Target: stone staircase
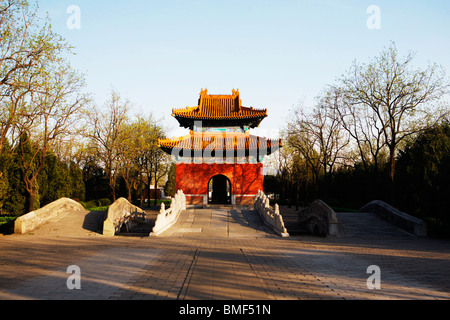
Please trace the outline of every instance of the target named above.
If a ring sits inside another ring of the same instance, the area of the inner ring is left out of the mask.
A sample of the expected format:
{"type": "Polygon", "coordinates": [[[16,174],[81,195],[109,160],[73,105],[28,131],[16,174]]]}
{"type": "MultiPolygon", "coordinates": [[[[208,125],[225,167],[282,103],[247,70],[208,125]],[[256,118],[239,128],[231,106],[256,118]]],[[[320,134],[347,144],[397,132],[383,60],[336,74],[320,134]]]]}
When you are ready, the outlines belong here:
{"type": "Polygon", "coordinates": [[[388,221],[373,213],[337,213],[337,218],[339,222],[339,237],[348,237],[368,238],[372,239],[377,238],[379,239],[384,238],[410,238],[415,236],[397,227],[388,221]]]}
{"type": "Polygon", "coordinates": [[[149,236],[152,231],[153,227],[154,227],[155,221],[150,220],[150,221],[141,222],[136,224],[136,225],[126,232],[121,232],[117,234],[118,236],[135,237],[145,237],[149,236]]]}
{"type": "Polygon", "coordinates": [[[302,224],[298,223],[298,214],[295,212],[291,211],[287,212],[282,210],[280,210],[281,215],[282,213],[284,223],[289,235],[293,236],[306,235],[310,235],[310,233],[308,229],[307,228],[306,224],[302,224]]]}
{"type": "Polygon", "coordinates": [[[148,237],[152,231],[153,227],[154,227],[157,215],[158,212],[148,210],[144,210],[146,213],[146,220],[144,221],[137,221],[133,227],[126,232],[121,232],[117,234],[118,236],[129,237],[148,237]]]}

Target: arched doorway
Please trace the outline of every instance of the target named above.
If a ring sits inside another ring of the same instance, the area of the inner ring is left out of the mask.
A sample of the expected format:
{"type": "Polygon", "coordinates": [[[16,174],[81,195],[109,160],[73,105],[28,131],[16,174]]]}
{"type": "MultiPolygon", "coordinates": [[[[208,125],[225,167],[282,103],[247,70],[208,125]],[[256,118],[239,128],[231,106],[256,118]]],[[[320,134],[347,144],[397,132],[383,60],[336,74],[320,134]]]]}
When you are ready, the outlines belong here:
{"type": "Polygon", "coordinates": [[[217,175],[212,177],[208,183],[208,204],[231,204],[231,182],[226,176],[222,175],[217,175]]]}

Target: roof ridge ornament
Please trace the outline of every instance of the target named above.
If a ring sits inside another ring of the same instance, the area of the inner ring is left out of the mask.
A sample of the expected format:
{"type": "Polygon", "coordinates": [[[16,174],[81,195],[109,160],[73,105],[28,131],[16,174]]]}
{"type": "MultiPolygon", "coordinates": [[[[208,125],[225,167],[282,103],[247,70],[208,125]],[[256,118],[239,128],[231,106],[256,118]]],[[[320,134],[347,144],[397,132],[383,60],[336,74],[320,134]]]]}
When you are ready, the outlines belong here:
{"type": "Polygon", "coordinates": [[[232,89],[233,97],[234,98],[236,99],[236,103],[237,109],[236,111],[239,113],[241,113],[242,109],[242,102],[240,98],[240,96],[239,89],[232,89]]]}

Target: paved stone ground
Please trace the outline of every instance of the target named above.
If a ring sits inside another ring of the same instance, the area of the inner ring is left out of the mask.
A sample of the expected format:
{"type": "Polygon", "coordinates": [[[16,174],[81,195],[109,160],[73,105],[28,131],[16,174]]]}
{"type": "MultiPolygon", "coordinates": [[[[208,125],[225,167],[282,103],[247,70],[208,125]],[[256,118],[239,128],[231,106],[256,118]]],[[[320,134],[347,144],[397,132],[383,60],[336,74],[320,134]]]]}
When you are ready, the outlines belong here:
{"type": "MultiPolygon", "coordinates": [[[[377,300],[431,299],[446,300],[450,298],[450,242],[416,238],[404,233],[400,236],[392,230],[369,228],[371,235],[358,232],[357,223],[347,222],[347,236],[320,238],[305,236],[280,238],[266,229],[255,212],[247,210],[218,208],[186,210],[177,225],[159,237],[105,237],[96,232],[91,215],[69,212],[59,220],[29,234],[0,237],[0,299],[26,300],[30,299],[53,300],[285,300],[307,299],[312,300],[377,300]],[[367,289],[367,268],[371,265],[378,265],[381,271],[381,290],[367,289]],[[71,275],[66,269],[74,264],[81,269],[81,290],[69,290],[66,283],[71,275]]],[[[361,219],[374,219],[364,215],[361,219]]]]}

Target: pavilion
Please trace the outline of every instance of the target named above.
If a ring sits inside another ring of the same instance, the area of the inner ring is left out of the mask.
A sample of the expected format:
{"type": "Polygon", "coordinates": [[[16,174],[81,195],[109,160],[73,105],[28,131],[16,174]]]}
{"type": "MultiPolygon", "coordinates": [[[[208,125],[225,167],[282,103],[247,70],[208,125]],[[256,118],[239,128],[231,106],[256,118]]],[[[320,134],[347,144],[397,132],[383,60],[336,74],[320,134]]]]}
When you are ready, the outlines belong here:
{"type": "Polygon", "coordinates": [[[176,179],[176,190],[182,190],[186,196],[188,204],[195,205],[220,204],[252,204],[255,196],[259,190],[263,190],[263,158],[275,152],[282,146],[282,140],[271,140],[250,134],[249,130],[259,126],[262,120],[267,117],[267,110],[257,109],[242,106],[239,90],[232,90],[232,95],[209,95],[207,90],[202,89],[197,106],[183,109],[174,109],[172,116],[176,118],[180,126],[190,130],[188,135],[173,139],[158,141],[161,149],[173,156],[177,162],[176,179]]]}

